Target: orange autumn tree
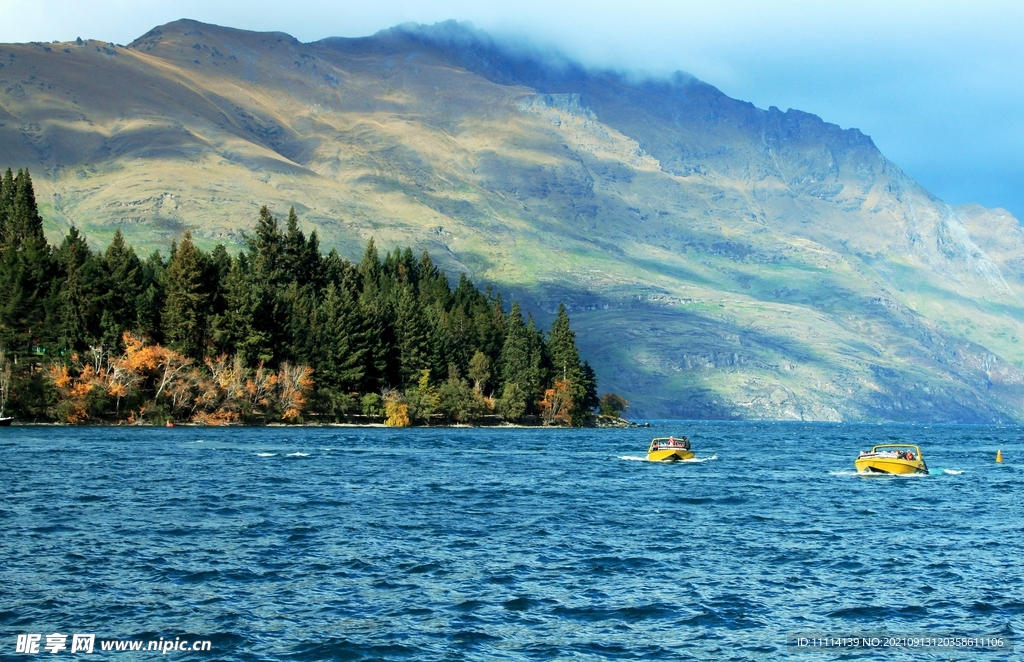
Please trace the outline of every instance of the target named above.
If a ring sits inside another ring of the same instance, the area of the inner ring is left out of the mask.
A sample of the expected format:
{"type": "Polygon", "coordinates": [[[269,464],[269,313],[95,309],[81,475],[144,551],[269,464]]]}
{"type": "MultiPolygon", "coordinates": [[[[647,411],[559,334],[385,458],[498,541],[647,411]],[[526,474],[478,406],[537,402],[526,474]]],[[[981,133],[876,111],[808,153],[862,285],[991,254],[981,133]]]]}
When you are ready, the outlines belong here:
{"type": "Polygon", "coordinates": [[[239,422],[249,411],[244,405],[246,398],[246,384],[247,372],[240,357],[231,357],[223,354],[213,359],[206,359],[205,363],[209,376],[199,383],[196,396],[197,411],[192,418],[194,422],[205,425],[223,425],[239,422]]]}
{"type": "Polygon", "coordinates": [[[69,364],[51,364],[48,368],[48,375],[58,395],[58,402],[54,412],[59,421],[71,424],[78,424],[88,420],[102,409],[103,375],[98,375],[91,364],[81,365],[79,354],[73,353],[69,364]]]}
{"type": "Polygon", "coordinates": [[[157,345],[149,345],[125,333],[125,362],[148,375],[154,392],[153,401],[159,403],[161,395],[174,417],[202,424],[217,425],[235,423],[256,417],[271,420],[278,418],[288,421],[296,421],[300,419],[313,389],[312,370],[309,366],[284,362],[277,374],[261,363],[253,370],[246,369],[240,357],[219,356],[215,359],[207,359],[203,368],[193,365],[189,359],[174,351],[157,345]]]}
{"type": "Polygon", "coordinates": [[[570,425],[572,421],[572,412],[575,404],[572,395],[572,382],[568,380],[555,380],[553,388],[545,390],[544,397],[538,404],[545,425],[570,425]]]}
{"type": "Polygon", "coordinates": [[[286,421],[293,422],[300,420],[303,411],[307,403],[308,397],[313,388],[312,367],[284,362],[280,367],[278,374],[277,387],[278,406],[281,411],[281,418],[286,421]]]}
{"type": "Polygon", "coordinates": [[[115,418],[120,419],[122,401],[128,398],[137,390],[142,378],[140,373],[129,369],[122,357],[108,359],[106,371],[106,392],[115,399],[115,418]]]}
{"type": "Polygon", "coordinates": [[[93,346],[85,353],[72,352],[67,362],[50,364],[47,368],[47,375],[58,394],[58,401],[54,411],[56,417],[65,423],[76,424],[104,414],[114,398],[115,418],[119,418],[121,401],[128,393],[133,381],[101,346],[93,346]]]}
{"type": "Polygon", "coordinates": [[[111,412],[118,421],[126,413],[130,422],[154,413],[176,419],[211,425],[222,425],[254,419],[300,421],[314,386],[312,367],[284,362],[277,373],[260,363],[254,371],[247,369],[240,358],[223,355],[205,360],[202,366],[170,348],[148,342],[127,331],[121,338],[126,350],[119,356],[110,356],[97,347],[82,355],[73,354],[68,362],[50,365],[48,375],[59,397],[55,414],[62,422],[77,424],[111,412]],[[122,411],[124,402],[134,403],[135,410],[122,411]]]}
{"type": "Polygon", "coordinates": [[[152,399],[157,402],[168,387],[173,385],[175,381],[191,364],[191,360],[173,350],[157,345],[152,345],[126,331],[121,338],[126,352],[120,357],[110,362],[118,366],[125,376],[125,381],[137,380],[154,391],[152,399]]]}
{"type": "Polygon", "coordinates": [[[207,377],[202,369],[190,364],[186,369],[177,374],[165,391],[165,403],[169,405],[171,417],[177,420],[193,420],[196,415],[200,402],[199,394],[207,377]]]}
{"type": "Polygon", "coordinates": [[[230,357],[224,353],[215,358],[205,360],[205,371],[199,374],[193,385],[193,406],[190,421],[204,425],[225,425],[241,422],[261,413],[258,407],[265,407],[272,402],[272,390],[276,382],[276,377],[272,372],[265,370],[261,364],[254,373],[246,368],[239,356],[230,357]]]}
{"type": "MultiPolygon", "coordinates": [[[[120,420],[122,413],[121,405],[125,400],[142,398],[150,392],[152,401],[157,401],[166,393],[179,393],[185,372],[191,362],[173,350],[156,345],[150,345],[126,331],[121,338],[126,349],[121,356],[111,356],[100,347],[94,347],[84,354],[72,353],[67,362],[51,364],[46,371],[59,397],[55,409],[56,417],[66,423],[77,424],[108,413],[106,409],[112,404],[114,418],[120,420]]],[[[139,414],[145,409],[145,405],[139,405],[139,414]]],[[[129,418],[134,419],[135,413],[129,412],[129,418]]]]}
{"type": "Polygon", "coordinates": [[[256,417],[272,420],[279,416],[283,421],[296,422],[300,420],[314,386],[312,367],[284,362],[277,373],[259,365],[255,371],[246,370],[240,358],[222,355],[205,361],[205,370],[193,369],[188,380],[178,387],[187,389],[190,395],[189,410],[180,412],[193,422],[206,425],[221,425],[235,423],[256,417]]]}
{"type": "Polygon", "coordinates": [[[247,399],[247,404],[252,414],[266,416],[268,412],[273,406],[277,383],[277,377],[275,373],[265,367],[264,362],[260,361],[255,371],[246,378],[244,391],[247,399]]]}

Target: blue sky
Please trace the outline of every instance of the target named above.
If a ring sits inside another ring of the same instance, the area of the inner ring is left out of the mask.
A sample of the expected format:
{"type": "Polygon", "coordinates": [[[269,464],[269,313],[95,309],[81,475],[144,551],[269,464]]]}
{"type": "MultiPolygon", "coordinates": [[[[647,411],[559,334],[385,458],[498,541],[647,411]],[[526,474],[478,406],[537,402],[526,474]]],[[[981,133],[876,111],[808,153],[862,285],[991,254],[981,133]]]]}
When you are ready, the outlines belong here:
{"type": "Polygon", "coordinates": [[[175,2],[141,0],[0,0],[0,42],[65,40],[79,37],[126,43],[157,25],[183,17],[246,29],[284,31],[306,42],[329,36],[363,36],[406,21],[429,23],[448,19],[465,20],[497,36],[523,38],[560,49],[584,63],[660,74],[686,70],[730,95],[763,107],[797,108],[869,134],[886,155],[933,192],[950,203],[974,202],[1007,208],[1021,219],[1024,213],[1024,1],[869,0],[849,1],[634,0],[623,1],[519,0],[515,2],[378,0],[340,1],[179,0],[175,2]]]}

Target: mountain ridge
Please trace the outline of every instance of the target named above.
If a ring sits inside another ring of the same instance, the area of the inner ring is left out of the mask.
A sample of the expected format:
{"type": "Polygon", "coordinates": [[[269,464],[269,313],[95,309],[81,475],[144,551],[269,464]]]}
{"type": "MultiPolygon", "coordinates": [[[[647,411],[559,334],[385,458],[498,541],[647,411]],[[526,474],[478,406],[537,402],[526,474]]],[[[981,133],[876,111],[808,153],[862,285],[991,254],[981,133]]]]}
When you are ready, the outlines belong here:
{"type": "Polygon", "coordinates": [[[584,68],[561,55],[508,47],[467,26],[397,27],[370,37],[302,43],[284,33],[255,33],[183,20],[154,28],[125,48],[100,42],[0,46],[0,147],[15,163],[32,167],[51,235],[73,221],[101,243],[118,227],[139,247],[160,247],[188,228],[205,243],[238,242],[263,202],[282,212],[294,205],[305,223],[351,258],[371,235],[383,243],[427,249],[452,276],[462,271],[507,291],[543,317],[565,298],[603,384],[630,397],[638,414],[728,418],[802,418],[816,420],[1020,420],[1024,415],[1024,312],[1024,231],[1006,211],[945,205],[881,154],[869,137],[799,110],[757,109],[683,73],[661,81],[584,68]]]}

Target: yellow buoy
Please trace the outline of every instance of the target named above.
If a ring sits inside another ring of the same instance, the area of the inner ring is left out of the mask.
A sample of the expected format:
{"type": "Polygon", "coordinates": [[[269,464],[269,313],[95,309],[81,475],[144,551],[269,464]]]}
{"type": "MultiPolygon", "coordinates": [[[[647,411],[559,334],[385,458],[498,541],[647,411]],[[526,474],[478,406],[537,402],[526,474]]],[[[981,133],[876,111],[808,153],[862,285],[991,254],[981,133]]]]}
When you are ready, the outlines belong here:
{"type": "Polygon", "coordinates": [[[1002,463],[1002,458],[1001,449],[997,450],[996,459],[995,458],[996,463],[1002,463]]]}

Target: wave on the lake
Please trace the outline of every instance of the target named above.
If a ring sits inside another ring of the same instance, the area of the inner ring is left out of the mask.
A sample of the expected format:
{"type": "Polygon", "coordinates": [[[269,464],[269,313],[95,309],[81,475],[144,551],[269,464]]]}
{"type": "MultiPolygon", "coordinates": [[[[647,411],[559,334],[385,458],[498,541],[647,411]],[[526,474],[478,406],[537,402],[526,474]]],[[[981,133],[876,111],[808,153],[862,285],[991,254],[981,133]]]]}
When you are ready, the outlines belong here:
{"type": "MultiPolygon", "coordinates": [[[[677,460],[673,462],[664,462],[665,464],[680,463],[691,463],[698,464],[718,459],[717,454],[709,457],[696,457],[684,460],[677,460]]],[[[648,462],[647,458],[644,456],[618,456],[618,459],[628,461],[635,461],[648,462]]]]}
{"type": "Polygon", "coordinates": [[[881,478],[907,479],[916,478],[925,478],[930,476],[949,475],[960,475],[964,473],[963,470],[939,468],[929,469],[929,473],[892,474],[868,471],[860,472],[853,470],[830,471],[828,475],[837,476],[849,476],[858,477],[881,478]]]}

